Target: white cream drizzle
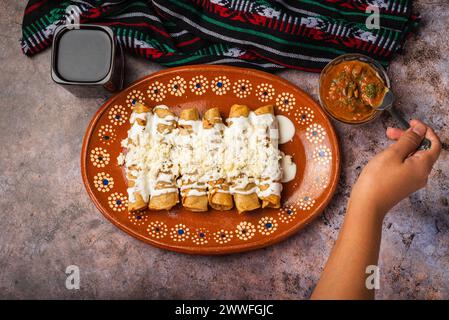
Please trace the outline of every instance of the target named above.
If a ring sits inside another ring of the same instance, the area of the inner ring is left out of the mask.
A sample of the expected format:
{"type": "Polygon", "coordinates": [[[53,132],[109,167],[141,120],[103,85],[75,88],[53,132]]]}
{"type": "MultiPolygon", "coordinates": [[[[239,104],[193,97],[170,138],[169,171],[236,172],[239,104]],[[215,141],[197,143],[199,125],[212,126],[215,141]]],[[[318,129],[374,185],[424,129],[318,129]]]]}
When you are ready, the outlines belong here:
{"type": "Polygon", "coordinates": [[[280,196],[282,190],[282,186],[279,182],[282,176],[280,164],[280,152],[278,148],[278,125],[275,116],[271,114],[266,114],[258,115],[251,111],[248,117],[229,118],[227,121],[229,125],[225,132],[225,167],[228,179],[232,184],[230,190],[233,195],[235,193],[247,195],[256,192],[260,198],[273,194],[280,196]],[[249,190],[245,190],[247,186],[252,183],[256,183],[256,187],[249,190]],[[261,191],[261,185],[268,186],[267,190],[261,191]]]}
{"type": "MultiPolygon", "coordinates": [[[[216,191],[223,193],[230,193],[226,190],[221,190],[222,186],[215,183],[218,179],[227,179],[224,170],[224,156],[225,152],[224,137],[224,133],[226,126],[222,123],[216,123],[210,128],[200,127],[199,132],[200,132],[199,137],[198,149],[202,150],[200,157],[202,164],[202,176],[198,179],[208,185],[209,190],[219,189],[216,191]]],[[[221,120],[219,117],[214,120],[221,120]]]]}
{"type": "Polygon", "coordinates": [[[199,181],[203,174],[202,161],[203,154],[201,154],[203,149],[200,144],[201,140],[201,134],[202,122],[199,120],[189,120],[179,119],[178,123],[181,128],[178,134],[175,154],[176,158],[175,162],[179,167],[180,178],[178,180],[178,186],[183,197],[188,196],[202,196],[207,194],[206,186],[203,182],[199,181]]]}
{"type": "Polygon", "coordinates": [[[286,136],[279,128],[279,118],[269,114],[258,115],[251,111],[248,117],[227,118],[228,127],[222,123],[216,123],[210,128],[203,128],[201,120],[184,120],[170,115],[160,118],[156,113],[157,109],[168,109],[166,105],[155,106],[152,113],[138,114],[134,112],[130,116],[131,127],[128,132],[128,138],[122,141],[122,146],[128,149],[122,160],[128,169],[128,173],[136,177],[134,187],[128,188],[129,202],[135,201],[135,193],[139,193],[146,202],[152,197],[180,190],[182,195],[202,196],[207,194],[207,188],[212,189],[212,182],[223,179],[230,185],[229,190],[222,190],[220,185],[215,185],[215,192],[246,195],[256,193],[260,198],[274,194],[280,196],[282,189],[281,181],[284,182],[286,176],[291,177],[293,165],[296,173],[296,164],[285,165],[285,160],[278,148],[278,143],[283,143],[287,136],[294,136],[290,133],[286,136]],[[158,125],[170,126],[172,130],[158,131],[158,125]],[[146,126],[139,125],[137,119],[146,120],[146,126]],[[169,187],[163,188],[155,187],[165,182],[169,187]],[[184,129],[176,128],[176,123],[182,128],[191,128],[188,132],[184,129]],[[245,190],[249,184],[255,184],[255,187],[245,190]],[[138,167],[131,171],[130,166],[138,167]],[[265,190],[261,191],[261,185],[265,190]]]}
{"type": "Polygon", "coordinates": [[[279,136],[278,123],[276,117],[271,114],[256,115],[255,113],[250,113],[250,118],[252,114],[252,122],[256,129],[256,148],[257,162],[262,166],[260,170],[256,175],[257,193],[260,198],[266,197],[272,194],[276,195],[280,197],[282,189],[282,184],[279,183],[282,177],[282,172],[280,164],[281,154],[278,148],[279,136]],[[262,188],[263,185],[266,188],[262,188]]]}
{"type": "MultiPolygon", "coordinates": [[[[157,196],[178,191],[175,184],[179,171],[174,159],[176,140],[178,133],[178,129],[176,128],[177,116],[167,115],[164,117],[159,117],[156,113],[152,113],[150,121],[151,139],[149,151],[147,154],[146,165],[148,170],[147,179],[147,183],[149,187],[150,198],[157,196]],[[160,125],[170,126],[172,128],[160,133],[159,128],[160,125]],[[160,184],[169,184],[169,187],[161,188],[160,184]]],[[[168,107],[164,105],[159,105],[154,108],[155,112],[158,109],[168,109],[168,107]]]]}
{"type": "Polygon", "coordinates": [[[148,201],[150,193],[149,186],[146,178],[147,176],[147,170],[145,162],[148,148],[150,141],[150,135],[148,129],[150,113],[139,113],[133,112],[130,118],[131,127],[128,131],[128,138],[123,140],[121,145],[128,149],[126,154],[121,161],[125,163],[128,173],[134,177],[134,186],[127,188],[128,197],[130,202],[135,202],[136,200],[135,194],[139,193],[142,197],[144,201],[148,201]],[[138,118],[148,122],[144,127],[136,121],[138,118]]]}

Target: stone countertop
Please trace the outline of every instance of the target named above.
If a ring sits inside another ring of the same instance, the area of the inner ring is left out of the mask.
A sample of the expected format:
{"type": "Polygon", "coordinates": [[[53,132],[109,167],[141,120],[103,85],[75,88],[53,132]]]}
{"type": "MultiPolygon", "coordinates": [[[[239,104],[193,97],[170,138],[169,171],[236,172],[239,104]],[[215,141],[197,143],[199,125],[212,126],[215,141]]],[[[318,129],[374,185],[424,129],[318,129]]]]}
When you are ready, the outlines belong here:
{"type": "MultiPolygon", "coordinates": [[[[50,77],[50,50],[31,59],[21,54],[19,42],[24,1],[1,1],[0,6],[0,97],[2,108],[0,115],[0,298],[96,298],[295,299],[307,298],[314,288],[341,226],[350,189],[361,169],[371,157],[388,145],[384,132],[394,122],[386,115],[364,127],[351,127],[335,124],[342,145],[342,174],[335,196],[323,214],[305,229],[282,243],[253,252],[218,257],[192,256],[160,250],[130,237],[107,221],[95,207],[84,189],[80,173],[80,151],[85,128],[104,99],[79,99],[53,83],[50,77]],[[81,290],[66,290],[65,285],[65,268],[70,265],[78,265],[81,273],[81,290]]],[[[449,128],[449,32],[449,6],[446,0],[416,0],[417,10],[422,14],[423,22],[418,36],[407,43],[405,54],[396,57],[389,70],[400,109],[411,118],[422,119],[436,129],[445,144],[439,161],[435,166],[426,188],[414,194],[395,207],[385,220],[380,258],[381,286],[376,298],[387,299],[449,299],[449,169],[448,146],[449,128]]],[[[290,70],[278,73],[316,98],[318,75],[290,70]]],[[[160,69],[156,64],[127,56],[127,83],[160,69]]]]}

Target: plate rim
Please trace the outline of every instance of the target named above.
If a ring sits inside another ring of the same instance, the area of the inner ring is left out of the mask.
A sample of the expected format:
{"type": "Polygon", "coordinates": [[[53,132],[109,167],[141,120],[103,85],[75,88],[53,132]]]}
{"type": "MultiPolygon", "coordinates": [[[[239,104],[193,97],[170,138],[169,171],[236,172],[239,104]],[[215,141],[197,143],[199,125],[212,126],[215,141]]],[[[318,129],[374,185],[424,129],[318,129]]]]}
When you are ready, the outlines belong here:
{"type": "Polygon", "coordinates": [[[253,69],[223,65],[209,65],[199,64],[163,69],[140,78],[130,83],[127,87],[108,98],[95,113],[88,125],[83,138],[80,158],[81,166],[81,173],[84,186],[90,198],[102,215],[116,227],[134,238],[161,249],[195,255],[224,255],[234,253],[242,253],[260,249],[283,241],[297,233],[308,225],[320,215],[330,202],[335,194],[341,171],[341,153],[339,140],[332,122],[328,116],[322,109],[319,103],[314,100],[309,94],[289,81],[277,75],[262,71],[253,69]],[[317,105],[321,112],[330,129],[329,138],[331,145],[335,146],[335,157],[332,157],[336,167],[333,175],[331,174],[329,182],[330,188],[324,199],[311,215],[304,220],[293,227],[278,234],[274,237],[267,237],[265,241],[260,241],[257,243],[244,243],[231,246],[227,246],[214,248],[206,247],[187,247],[174,244],[169,245],[156,240],[151,240],[116,220],[103,207],[95,196],[93,191],[88,181],[87,172],[88,155],[87,150],[90,138],[97,122],[114,100],[124,91],[143,82],[147,81],[162,74],[168,74],[188,70],[196,70],[196,69],[225,72],[229,70],[255,74],[259,77],[270,78],[274,77],[284,85],[289,87],[303,94],[308,100],[317,105]]]}

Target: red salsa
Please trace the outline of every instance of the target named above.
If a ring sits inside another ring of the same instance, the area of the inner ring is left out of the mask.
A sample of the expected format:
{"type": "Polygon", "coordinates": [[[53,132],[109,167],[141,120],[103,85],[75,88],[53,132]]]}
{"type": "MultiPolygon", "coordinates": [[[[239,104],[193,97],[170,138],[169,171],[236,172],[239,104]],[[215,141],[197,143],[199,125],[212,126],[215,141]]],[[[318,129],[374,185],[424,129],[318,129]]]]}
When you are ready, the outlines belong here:
{"type": "Polygon", "coordinates": [[[323,76],[320,87],[320,95],[329,112],[337,118],[349,122],[362,122],[371,118],[376,111],[376,107],[380,105],[387,89],[383,81],[375,70],[369,64],[358,61],[345,61],[330,67],[323,76]]]}

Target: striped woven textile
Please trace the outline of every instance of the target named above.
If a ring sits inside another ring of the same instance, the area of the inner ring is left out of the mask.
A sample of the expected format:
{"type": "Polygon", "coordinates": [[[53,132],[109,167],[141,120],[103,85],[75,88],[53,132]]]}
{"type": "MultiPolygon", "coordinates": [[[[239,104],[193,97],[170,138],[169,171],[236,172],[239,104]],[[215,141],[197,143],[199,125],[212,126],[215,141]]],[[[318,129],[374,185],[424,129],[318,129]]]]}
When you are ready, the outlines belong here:
{"type": "Polygon", "coordinates": [[[149,1],[117,0],[100,1],[94,0],[61,1],[41,0],[30,0],[25,10],[23,25],[22,50],[29,57],[51,46],[54,29],[58,26],[66,23],[66,8],[73,4],[80,11],[80,23],[93,23],[112,27],[120,44],[130,52],[168,67],[190,64],[224,64],[250,67],[271,71],[287,68],[318,72],[334,57],[347,53],[360,53],[370,56],[386,66],[396,52],[401,50],[406,39],[417,27],[420,18],[412,14],[412,0],[204,0],[153,0],[149,1]],[[365,12],[368,5],[377,5],[380,10],[380,29],[367,29],[365,22],[370,13],[365,12]]]}

